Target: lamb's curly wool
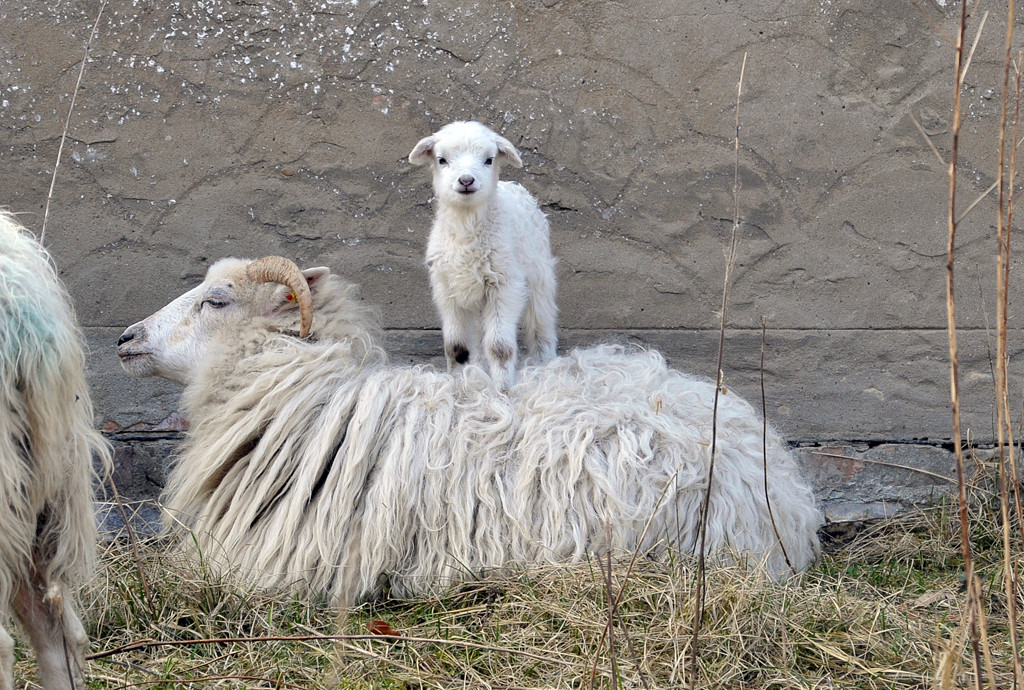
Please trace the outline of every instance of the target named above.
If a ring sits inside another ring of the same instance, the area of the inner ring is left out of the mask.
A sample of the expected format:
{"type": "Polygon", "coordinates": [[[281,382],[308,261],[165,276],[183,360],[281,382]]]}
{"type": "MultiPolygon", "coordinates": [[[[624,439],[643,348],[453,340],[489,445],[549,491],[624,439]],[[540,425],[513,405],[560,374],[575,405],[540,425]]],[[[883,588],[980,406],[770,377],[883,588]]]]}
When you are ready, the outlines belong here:
{"type": "Polygon", "coordinates": [[[451,372],[467,361],[487,369],[497,385],[504,391],[514,383],[517,366],[517,326],[521,325],[529,359],[540,364],[555,357],[557,350],[556,262],[551,253],[549,224],[536,199],[518,183],[498,180],[503,163],[522,168],[521,156],[511,142],[477,121],[455,121],[419,141],[409,156],[410,163],[430,166],[436,200],[436,212],[425,253],[434,302],[440,314],[445,356],[451,372]]]}
{"type": "MultiPolygon", "coordinates": [[[[416,595],[499,566],[579,559],[611,548],[694,552],[710,454],[713,384],[672,370],[658,353],[607,345],[575,350],[546,364],[526,368],[506,396],[496,391],[483,370],[471,366],[459,377],[427,368],[390,366],[381,348],[365,341],[375,330],[352,317],[368,315],[349,295],[349,287],[333,276],[315,295],[314,336],[309,343],[282,334],[261,316],[217,336],[204,365],[185,391],[186,408],[192,424],[185,447],[171,472],[164,497],[173,528],[187,530],[205,559],[258,586],[311,592],[345,604],[377,595],[386,580],[394,596],[416,595]]],[[[739,550],[777,575],[788,571],[771,525],[763,488],[761,419],[747,402],[729,393],[720,398],[716,467],[707,532],[708,551],[739,550]]],[[[815,530],[821,521],[811,491],[778,436],[768,436],[768,481],[775,520],[793,565],[802,569],[819,553],[815,530]]]]}
{"type": "MultiPolygon", "coordinates": [[[[84,375],[85,362],[82,340],[68,300],[44,249],[20,226],[11,214],[0,211],[0,617],[13,610],[26,628],[37,653],[40,676],[46,688],[78,687],[82,684],[81,670],[87,639],[71,605],[74,589],[88,573],[95,556],[96,532],[92,501],[92,459],[95,454],[104,464],[110,461],[110,448],[93,427],[93,411],[84,375]]],[[[12,687],[13,641],[0,626],[0,690],[12,687]]]]}

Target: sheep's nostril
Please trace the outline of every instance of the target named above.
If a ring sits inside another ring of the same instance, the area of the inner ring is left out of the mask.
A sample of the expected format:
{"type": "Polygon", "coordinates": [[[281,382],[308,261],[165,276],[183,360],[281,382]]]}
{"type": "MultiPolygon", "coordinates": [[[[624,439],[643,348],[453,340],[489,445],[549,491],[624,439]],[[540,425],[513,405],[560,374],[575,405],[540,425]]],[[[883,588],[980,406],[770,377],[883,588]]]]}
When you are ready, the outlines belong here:
{"type": "Polygon", "coordinates": [[[116,345],[120,346],[134,339],[134,334],[126,330],[119,338],[116,345]]]}
{"type": "Polygon", "coordinates": [[[464,187],[468,187],[474,184],[475,180],[474,176],[468,175],[463,175],[458,178],[458,183],[464,187]]]}

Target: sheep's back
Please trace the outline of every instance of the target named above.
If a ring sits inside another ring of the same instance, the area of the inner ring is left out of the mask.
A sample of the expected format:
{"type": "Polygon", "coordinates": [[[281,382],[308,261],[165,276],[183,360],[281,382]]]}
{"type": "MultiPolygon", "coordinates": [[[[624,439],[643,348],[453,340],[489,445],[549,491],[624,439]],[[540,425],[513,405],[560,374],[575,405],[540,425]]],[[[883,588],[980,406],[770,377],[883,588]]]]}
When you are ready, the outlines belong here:
{"type": "MultiPolygon", "coordinates": [[[[93,412],[84,373],[84,346],[68,299],[45,250],[6,213],[0,212],[0,398],[0,516],[0,575],[25,578],[29,557],[44,568],[43,578],[67,582],[79,579],[92,562],[95,548],[95,526],[92,511],[92,461],[94,456],[106,467],[110,459],[109,447],[93,427],[93,412]]],[[[0,601],[9,592],[10,580],[0,586],[0,601]]]]}
{"type": "MultiPolygon", "coordinates": [[[[607,346],[578,350],[544,365],[526,368],[507,396],[498,392],[484,371],[471,365],[455,376],[425,367],[363,366],[338,345],[303,345],[272,355],[277,365],[255,377],[242,393],[194,422],[188,445],[168,485],[168,504],[198,540],[205,557],[218,554],[224,566],[263,586],[307,588],[346,603],[376,595],[386,579],[392,595],[424,594],[458,579],[509,565],[574,560],[612,548],[694,551],[698,510],[709,468],[714,384],[669,369],[658,353],[607,346]]],[[[760,418],[745,401],[727,394],[720,399],[719,449],[708,550],[730,544],[766,555],[775,544],[758,489],[762,482],[760,418]]],[[[810,493],[802,494],[793,458],[772,433],[769,437],[769,484],[775,484],[782,527],[791,529],[798,568],[812,558],[816,510],[810,493]],[[792,505],[778,491],[796,495],[792,505]]]]}

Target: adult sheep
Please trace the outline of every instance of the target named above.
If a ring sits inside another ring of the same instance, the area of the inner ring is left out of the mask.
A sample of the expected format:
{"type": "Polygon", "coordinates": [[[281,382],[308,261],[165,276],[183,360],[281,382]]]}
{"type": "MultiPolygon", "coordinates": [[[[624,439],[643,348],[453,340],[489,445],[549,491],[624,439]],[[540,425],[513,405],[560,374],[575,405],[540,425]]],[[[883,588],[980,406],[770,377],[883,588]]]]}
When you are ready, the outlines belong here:
{"type": "MultiPolygon", "coordinates": [[[[710,457],[713,385],[668,368],[660,354],[605,345],[577,350],[542,365],[526,367],[507,395],[501,395],[482,369],[471,366],[459,377],[424,366],[389,366],[374,313],[357,300],[355,287],[319,268],[303,271],[279,256],[254,261],[223,259],[211,267],[202,283],[122,334],[118,352],[125,370],[133,376],[158,375],[185,385],[184,406],[192,426],[163,494],[171,529],[191,532],[181,543],[196,545],[206,561],[258,587],[313,592],[345,605],[379,594],[386,581],[395,596],[422,595],[460,578],[508,565],[577,560],[613,548],[694,552],[710,457]],[[307,291],[316,314],[309,339],[299,338],[300,322],[308,323],[307,291]]],[[[706,534],[707,551],[742,553],[777,575],[788,571],[771,522],[763,486],[761,418],[745,401],[728,394],[720,398],[716,466],[706,534]]],[[[768,487],[774,519],[792,564],[801,569],[816,557],[819,512],[791,454],[771,431],[767,439],[768,487]]]]}
{"type": "MultiPolygon", "coordinates": [[[[96,533],[92,499],[92,462],[95,454],[105,465],[110,463],[110,448],[93,427],[93,411],[85,379],[82,340],[67,299],[45,250],[6,212],[0,210],[0,616],[7,618],[12,610],[23,625],[36,652],[40,682],[47,690],[84,687],[83,668],[88,639],[73,607],[74,588],[83,580],[95,557],[96,533]]],[[[0,624],[0,690],[13,689],[14,642],[0,624]]]]}

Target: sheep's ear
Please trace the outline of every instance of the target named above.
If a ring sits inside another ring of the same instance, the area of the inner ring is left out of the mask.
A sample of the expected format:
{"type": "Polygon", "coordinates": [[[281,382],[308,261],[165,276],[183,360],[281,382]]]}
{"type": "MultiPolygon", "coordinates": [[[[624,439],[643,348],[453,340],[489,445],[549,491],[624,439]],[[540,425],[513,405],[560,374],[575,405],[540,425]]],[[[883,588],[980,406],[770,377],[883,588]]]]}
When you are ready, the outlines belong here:
{"type": "Polygon", "coordinates": [[[327,276],[330,275],[330,269],[327,267],[316,267],[303,270],[302,273],[309,286],[311,293],[315,295],[326,280],[327,276]]]}
{"type": "MultiPolygon", "coordinates": [[[[279,285],[274,292],[269,305],[268,314],[281,313],[298,308],[298,304],[289,288],[284,285],[279,285]]],[[[330,273],[330,269],[326,267],[318,267],[303,270],[302,274],[306,280],[312,294],[316,295],[330,273]]]]}
{"type": "Polygon", "coordinates": [[[409,155],[409,161],[415,165],[422,165],[427,163],[434,158],[434,153],[433,149],[437,141],[437,136],[431,135],[420,140],[409,155]]]}
{"type": "Polygon", "coordinates": [[[503,158],[517,168],[523,167],[523,163],[518,152],[511,142],[502,137],[497,136],[496,141],[498,148],[498,153],[499,157],[503,158]]]}

